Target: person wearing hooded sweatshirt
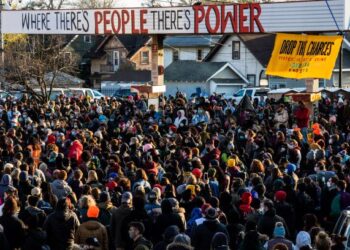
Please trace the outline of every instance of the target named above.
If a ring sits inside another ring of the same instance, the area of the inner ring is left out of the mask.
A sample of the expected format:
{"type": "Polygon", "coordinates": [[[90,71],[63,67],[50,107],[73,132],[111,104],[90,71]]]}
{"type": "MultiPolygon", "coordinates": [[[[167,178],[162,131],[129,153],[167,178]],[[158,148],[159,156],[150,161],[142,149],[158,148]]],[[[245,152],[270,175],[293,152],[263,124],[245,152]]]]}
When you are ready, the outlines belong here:
{"type": "Polygon", "coordinates": [[[288,240],[285,238],[286,232],[282,222],[277,222],[274,229],[273,234],[274,237],[265,243],[264,248],[267,250],[271,250],[275,249],[276,246],[281,244],[287,246],[288,250],[294,250],[295,248],[292,241],[288,240]]]}
{"type": "Polygon", "coordinates": [[[262,217],[260,219],[258,223],[258,230],[261,234],[265,234],[270,238],[274,237],[273,236],[274,229],[277,222],[282,222],[286,231],[286,235],[289,235],[288,231],[289,232],[285,222],[284,219],[277,215],[276,214],[276,210],[275,210],[273,202],[271,200],[268,200],[264,201],[264,213],[262,217]]]}
{"type": "Polygon", "coordinates": [[[67,176],[67,174],[65,170],[58,170],[57,179],[51,183],[52,192],[56,195],[58,199],[59,199],[63,198],[72,193],[72,189],[71,188],[65,180],[66,180],[67,176]]]}
{"type": "Polygon", "coordinates": [[[177,116],[174,122],[174,124],[178,130],[179,129],[182,128],[188,125],[188,120],[185,115],[185,111],[181,109],[177,111],[177,116]]]}
{"type": "Polygon", "coordinates": [[[251,206],[251,204],[253,200],[252,196],[250,192],[244,192],[241,197],[241,203],[239,207],[240,212],[241,214],[241,218],[243,222],[245,222],[249,214],[253,213],[254,209],[251,206]]]}
{"type": "Polygon", "coordinates": [[[11,188],[14,188],[13,185],[11,176],[7,174],[4,174],[2,177],[1,181],[0,182],[0,197],[1,201],[4,201],[4,195],[7,190],[11,188]]]}
{"type": "Polygon", "coordinates": [[[154,227],[154,232],[153,237],[154,235],[154,242],[158,242],[161,241],[161,236],[167,227],[174,225],[178,226],[180,230],[180,232],[184,232],[185,231],[185,227],[180,215],[174,212],[173,211],[172,205],[169,199],[164,199],[161,204],[162,214],[157,217],[154,227]]]}
{"type": "Polygon", "coordinates": [[[104,226],[109,227],[113,211],[116,210],[116,207],[112,204],[110,196],[108,192],[106,191],[105,191],[100,194],[100,198],[98,203],[97,205],[99,209],[99,214],[98,219],[104,226]]]}
{"type": "Polygon", "coordinates": [[[100,209],[96,206],[90,206],[87,212],[87,214],[88,220],[80,225],[77,230],[75,234],[75,243],[80,244],[78,245],[84,244],[88,238],[96,237],[99,243],[100,243],[100,247],[93,249],[100,250],[108,250],[108,236],[107,231],[105,226],[101,224],[98,220],[100,209]]]}
{"type": "Polygon", "coordinates": [[[32,219],[33,221],[33,217],[38,221],[37,224],[37,226],[41,228],[43,225],[46,218],[46,214],[45,214],[44,210],[38,208],[38,206],[39,198],[36,196],[29,196],[27,201],[28,205],[24,210],[21,210],[18,216],[27,226],[32,219]]]}
{"type": "Polygon", "coordinates": [[[124,219],[131,213],[132,209],[132,195],[130,192],[126,192],[122,194],[121,202],[121,206],[112,212],[111,223],[110,225],[112,245],[115,249],[124,249],[126,246],[126,241],[122,239],[122,234],[121,230],[123,223],[124,219]]]}
{"type": "Polygon", "coordinates": [[[25,238],[25,226],[23,222],[19,219],[17,218],[16,214],[18,211],[17,201],[12,196],[8,196],[6,200],[3,209],[3,214],[0,218],[0,226],[1,224],[4,230],[4,234],[9,244],[10,248],[10,249],[21,248],[23,245],[25,238]]]}
{"type": "Polygon", "coordinates": [[[220,232],[226,235],[228,239],[229,236],[225,225],[224,225],[218,221],[218,213],[216,209],[211,207],[208,207],[205,214],[206,220],[202,224],[194,228],[191,235],[192,245],[193,245],[195,250],[210,250],[211,248],[211,243],[213,238],[216,233],[220,232]]]}
{"type": "Polygon", "coordinates": [[[78,218],[74,212],[69,209],[70,203],[69,199],[61,198],[58,202],[56,208],[55,212],[54,212],[48,216],[44,224],[44,229],[47,233],[48,242],[51,250],[60,250],[67,249],[71,250],[74,246],[74,241],[75,233],[78,228],[80,224],[78,218]]]}
{"type": "Polygon", "coordinates": [[[163,236],[163,240],[159,242],[159,243],[154,246],[153,250],[166,250],[168,245],[172,243],[175,237],[176,236],[180,234],[179,229],[177,226],[173,225],[168,227],[167,227],[164,232],[163,236]]]}

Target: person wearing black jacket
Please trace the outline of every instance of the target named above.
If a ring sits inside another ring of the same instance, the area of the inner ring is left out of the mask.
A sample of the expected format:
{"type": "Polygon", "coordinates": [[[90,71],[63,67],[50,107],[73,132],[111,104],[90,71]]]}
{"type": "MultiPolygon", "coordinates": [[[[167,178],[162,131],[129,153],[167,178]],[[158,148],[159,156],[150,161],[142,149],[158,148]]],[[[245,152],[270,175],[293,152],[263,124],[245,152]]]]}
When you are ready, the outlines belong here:
{"type": "Polygon", "coordinates": [[[157,243],[162,240],[161,237],[166,228],[167,228],[172,225],[176,225],[179,229],[181,233],[185,231],[185,226],[179,214],[178,214],[174,212],[173,211],[171,203],[169,199],[164,199],[161,204],[162,214],[157,217],[155,224],[155,228],[153,236],[154,236],[154,243],[157,243]]]}
{"type": "Polygon", "coordinates": [[[9,244],[10,248],[11,249],[18,248],[22,247],[25,239],[25,226],[23,222],[15,216],[18,210],[17,201],[11,196],[6,199],[3,209],[3,214],[0,218],[0,223],[4,229],[4,234],[9,244]]]}
{"type": "Polygon", "coordinates": [[[27,226],[32,217],[36,217],[36,218],[38,221],[38,227],[42,228],[43,225],[46,218],[46,214],[45,214],[44,210],[40,209],[37,207],[39,200],[40,199],[36,196],[29,196],[28,199],[28,205],[25,209],[20,212],[18,217],[19,217],[27,226]]]}
{"type": "Polygon", "coordinates": [[[56,211],[49,215],[46,220],[44,224],[44,230],[47,232],[48,240],[51,250],[72,249],[74,245],[74,239],[75,233],[80,224],[78,218],[75,213],[69,210],[69,201],[65,198],[61,198],[58,202],[56,207],[56,211]]]}
{"type": "Polygon", "coordinates": [[[289,235],[289,230],[283,218],[277,215],[276,214],[276,210],[272,201],[271,200],[267,200],[265,201],[264,202],[264,210],[265,212],[258,222],[258,229],[259,233],[267,235],[270,238],[272,238],[274,229],[277,222],[282,222],[286,231],[286,238],[288,238],[290,234],[289,235]]]}
{"type": "Polygon", "coordinates": [[[219,222],[217,218],[218,218],[218,213],[216,209],[211,207],[208,207],[205,212],[205,216],[206,220],[200,225],[196,227],[193,228],[192,235],[191,234],[192,246],[193,244],[195,250],[210,250],[211,248],[211,243],[212,239],[216,233],[220,232],[224,233],[229,239],[229,236],[225,225],[219,222]]]}
{"type": "Polygon", "coordinates": [[[146,249],[151,249],[153,248],[153,244],[143,236],[143,234],[145,230],[143,223],[139,222],[132,222],[129,224],[129,228],[128,232],[129,236],[132,240],[133,241],[131,250],[132,249],[140,248],[142,247],[146,247],[146,249]]]}

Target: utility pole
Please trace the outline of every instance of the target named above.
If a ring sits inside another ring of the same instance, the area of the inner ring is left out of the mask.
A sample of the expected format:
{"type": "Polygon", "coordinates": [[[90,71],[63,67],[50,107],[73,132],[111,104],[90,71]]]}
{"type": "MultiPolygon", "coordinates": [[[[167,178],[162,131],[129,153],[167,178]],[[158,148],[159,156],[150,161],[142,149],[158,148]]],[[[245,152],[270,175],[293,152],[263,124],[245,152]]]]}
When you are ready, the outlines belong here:
{"type": "Polygon", "coordinates": [[[342,77],[343,61],[343,51],[342,44],[343,46],[343,41],[342,41],[339,53],[339,68],[338,66],[339,70],[338,81],[339,88],[342,88],[342,77]]]}

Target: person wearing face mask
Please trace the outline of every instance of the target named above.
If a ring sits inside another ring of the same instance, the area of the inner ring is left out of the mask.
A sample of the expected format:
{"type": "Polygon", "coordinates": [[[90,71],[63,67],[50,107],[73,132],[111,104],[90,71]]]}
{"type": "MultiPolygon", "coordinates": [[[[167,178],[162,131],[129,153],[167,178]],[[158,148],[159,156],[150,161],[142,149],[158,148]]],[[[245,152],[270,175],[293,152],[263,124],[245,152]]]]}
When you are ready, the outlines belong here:
{"type": "Polygon", "coordinates": [[[208,112],[207,112],[201,107],[200,107],[193,117],[192,120],[192,124],[197,125],[199,123],[209,123],[210,118],[208,112]]]}
{"type": "Polygon", "coordinates": [[[188,121],[185,115],[185,111],[181,109],[177,113],[177,117],[174,122],[174,124],[178,129],[181,128],[182,128],[188,125],[188,121]]]}
{"type": "Polygon", "coordinates": [[[328,217],[331,211],[331,205],[332,201],[338,193],[337,187],[336,184],[339,180],[337,176],[334,176],[330,178],[323,187],[321,192],[320,203],[321,207],[320,211],[321,211],[323,217],[328,217]]]}
{"type": "Polygon", "coordinates": [[[208,139],[205,144],[205,149],[202,153],[203,157],[201,159],[204,166],[209,166],[209,163],[213,160],[220,160],[221,151],[216,147],[215,146],[215,141],[212,139],[208,139]]]}
{"type": "Polygon", "coordinates": [[[290,140],[288,144],[287,143],[288,151],[288,158],[289,162],[294,164],[298,167],[296,168],[299,169],[301,160],[302,159],[301,150],[296,140],[290,140]]]}

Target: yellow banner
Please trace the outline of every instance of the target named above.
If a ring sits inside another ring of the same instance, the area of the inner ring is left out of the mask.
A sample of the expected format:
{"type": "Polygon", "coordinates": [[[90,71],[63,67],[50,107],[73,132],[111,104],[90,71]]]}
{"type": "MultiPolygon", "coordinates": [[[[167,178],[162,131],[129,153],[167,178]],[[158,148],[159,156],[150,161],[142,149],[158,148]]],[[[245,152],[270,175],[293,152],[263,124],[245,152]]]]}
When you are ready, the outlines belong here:
{"type": "Polygon", "coordinates": [[[304,78],[321,78],[330,79],[331,77],[342,41],[342,36],[328,36],[306,35],[284,34],[277,34],[275,40],[274,49],[267,68],[266,74],[276,76],[299,79],[304,78]]]}

